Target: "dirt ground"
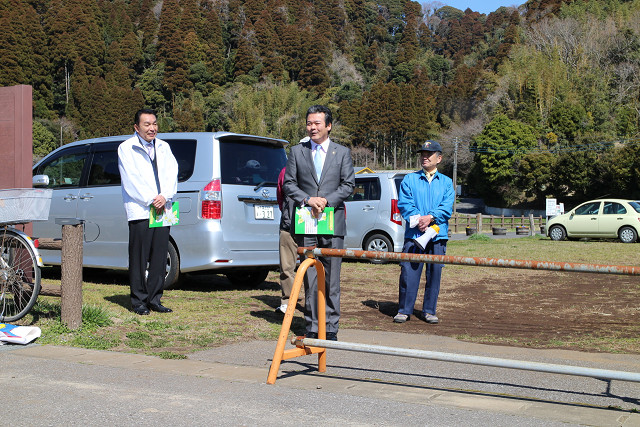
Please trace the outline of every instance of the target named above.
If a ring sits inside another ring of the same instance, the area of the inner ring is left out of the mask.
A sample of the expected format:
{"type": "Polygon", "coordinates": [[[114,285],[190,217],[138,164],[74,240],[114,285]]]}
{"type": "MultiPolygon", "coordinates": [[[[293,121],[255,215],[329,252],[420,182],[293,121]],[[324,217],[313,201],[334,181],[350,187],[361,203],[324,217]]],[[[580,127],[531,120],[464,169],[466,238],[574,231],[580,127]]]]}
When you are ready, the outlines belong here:
{"type": "MultiPolygon", "coordinates": [[[[342,270],[341,326],[375,330],[433,334],[486,343],[545,348],[563,348],[590,351],[640,353],[640,281],[639,277],[595,274],[488,268],[476,268],[471,275],[471,267],[449,266],[444,267],[437,313],[441,323],[432,326],[414,316],[405,324],[396,324],[391,320],[397,311],[399,265],[393,264],[375,266],[365,263],[345,262],[342,270]]],[[[424,289],[424,274],[414,313],[420,314],[424,289]]]]}

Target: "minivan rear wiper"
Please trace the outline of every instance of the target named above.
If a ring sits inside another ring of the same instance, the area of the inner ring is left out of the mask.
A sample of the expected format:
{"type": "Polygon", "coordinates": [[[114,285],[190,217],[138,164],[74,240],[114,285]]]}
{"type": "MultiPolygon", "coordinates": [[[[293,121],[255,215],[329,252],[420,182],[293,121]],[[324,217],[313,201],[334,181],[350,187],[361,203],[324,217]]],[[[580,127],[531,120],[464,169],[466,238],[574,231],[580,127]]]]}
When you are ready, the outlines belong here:
{"type": "Polygon", "coordinates": [[[277,182],[263,181],[262,182],[256,185],[256,187],[254,187],[254,191],[256,191],[261,188],[268,185],[271,186],[277,186],[277,182]]]}

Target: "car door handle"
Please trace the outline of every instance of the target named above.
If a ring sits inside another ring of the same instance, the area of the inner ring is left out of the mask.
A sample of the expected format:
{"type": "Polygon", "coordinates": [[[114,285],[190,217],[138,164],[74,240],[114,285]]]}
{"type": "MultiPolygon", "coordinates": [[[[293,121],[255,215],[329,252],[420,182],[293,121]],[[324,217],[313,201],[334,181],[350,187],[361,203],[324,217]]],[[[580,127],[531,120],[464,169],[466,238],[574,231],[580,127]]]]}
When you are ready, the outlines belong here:
{"type": "Polygon", "coordinates": [[[597,218],[591,218],[592,222],[593,221],[597,220],[597,218]]]}
{"type": "Polygon", "coordinates": [[[73,194],[68,194],[62,198],[66,201],[76,200],[77,198],[77,196],[73,194]]]}
{"type": "Polygon", "coordinates": [[[80,195],[80,199],[84,200],[88,200],[93,198],[95,196],[93,196],[89,193],[87,193],[85,194],[81,196],[80,195]]]}
{"type": "Polygon", "coordinates": [[[365,206],[361,209],[365,211],[370,211],[374,209],[374,207],[368,205],[366,206],[365,206]]]}

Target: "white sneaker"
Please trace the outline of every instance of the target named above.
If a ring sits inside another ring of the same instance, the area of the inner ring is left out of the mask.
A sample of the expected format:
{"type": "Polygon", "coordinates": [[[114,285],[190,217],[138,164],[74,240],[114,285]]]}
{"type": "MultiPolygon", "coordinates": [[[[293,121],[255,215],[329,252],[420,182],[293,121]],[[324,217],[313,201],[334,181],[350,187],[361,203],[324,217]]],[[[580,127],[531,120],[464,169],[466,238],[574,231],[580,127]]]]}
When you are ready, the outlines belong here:
{"type": "Polygon", "coordinates": [[[424,319],[426,322],[431,324],[435,324],[439,323],[439,321],[438,317],[432,314],[427,313],[427,314],[424,315],[424,319]]]}
{"type": "Polygon", "coordinates": [[[405,323],[408,319],[409,321],[409,316],[405,314],[399,313],[397,314],[396,314],[393,320],[396,323],[405,323]]]}
{"type": "Polygon", "coordinates": [[[280,313],[285,314],[288,306],[287,304],[282,304],[282,305],[276,308],[275,311],[280,313]]]}

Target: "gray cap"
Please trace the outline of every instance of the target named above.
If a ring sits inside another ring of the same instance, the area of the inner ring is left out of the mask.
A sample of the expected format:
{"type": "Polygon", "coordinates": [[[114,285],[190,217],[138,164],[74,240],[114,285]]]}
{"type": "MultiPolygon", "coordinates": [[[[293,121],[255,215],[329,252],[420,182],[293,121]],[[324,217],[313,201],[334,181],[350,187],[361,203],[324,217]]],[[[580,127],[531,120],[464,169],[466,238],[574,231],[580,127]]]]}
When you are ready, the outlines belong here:
{"type": "Polygon", "coordinates": [[[434,141],[427,140],[427,141],[423,143],[421,147],[416,151],[418,153],[424,151],[437,152],[442,152],[442,148],[440,144],[438,142],[434,141]]]}

